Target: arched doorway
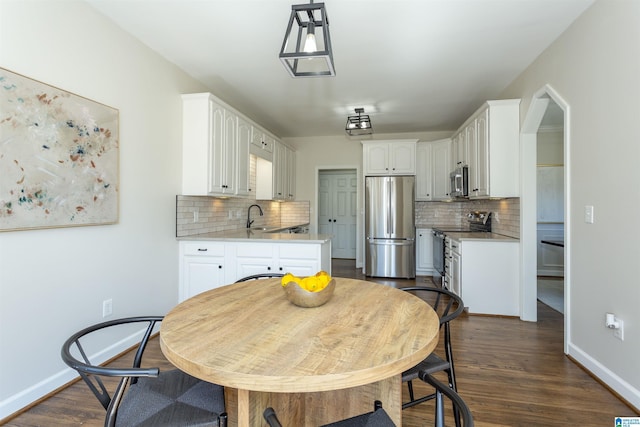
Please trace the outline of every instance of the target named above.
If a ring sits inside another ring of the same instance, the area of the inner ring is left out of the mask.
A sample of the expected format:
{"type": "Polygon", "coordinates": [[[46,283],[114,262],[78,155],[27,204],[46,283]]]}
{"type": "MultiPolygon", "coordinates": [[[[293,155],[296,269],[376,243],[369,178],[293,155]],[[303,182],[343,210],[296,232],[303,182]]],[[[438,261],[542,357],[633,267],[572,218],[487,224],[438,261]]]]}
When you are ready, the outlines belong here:
{"type": "Polygon", "coordinates": [[[544,85],[533,97],[522,126],[521,135],[521,213],[520,222],[521,236],[521,316],[522,320],[537,321],[537,189],[536,185],[537,169],[536,164],[537,134],[550,102],[554,102],[559,107],[563,114],[564,152],[564,240],[565,244],[564,257],[564,343],[565,353],[568,352],[567,344],[570,336],[570,294],[571,288],[570,239],[571,228],[570,219],[570,206],[568,202],[570,198],[570,112],[569,105],[550,85],[544,85]]]}

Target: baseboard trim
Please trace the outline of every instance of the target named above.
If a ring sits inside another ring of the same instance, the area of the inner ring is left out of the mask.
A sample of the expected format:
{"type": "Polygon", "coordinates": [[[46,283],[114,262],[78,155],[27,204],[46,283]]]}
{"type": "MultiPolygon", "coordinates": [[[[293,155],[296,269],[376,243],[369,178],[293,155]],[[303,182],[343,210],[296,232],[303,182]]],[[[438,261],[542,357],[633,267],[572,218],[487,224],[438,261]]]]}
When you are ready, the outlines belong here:
{"type": "MultiPolygon", "coordinates": [[[[569,350],[567,357],[614,394],[637,414],[640,414],[640,391],[596,360],[570,342],[568,346],[569,350]]],[[[623,415],[625,414],[611,414],[614,416],[623,415]]]]}
{"type": "MultiPolygon", "coordinates": [[[[12,395],[0,402],[0,425],[2,425],[11,419],[74,383],[79,379],[78,373],[74,370],[70,368],[66,368],[25,389],[12,395]]],[[[144,330],[133,334],[110,346],[90,356],[90,360],[102,361],[101,364],[107,364],[121,356],[129,351],[139,343],[143,335],[144,330]]]]}

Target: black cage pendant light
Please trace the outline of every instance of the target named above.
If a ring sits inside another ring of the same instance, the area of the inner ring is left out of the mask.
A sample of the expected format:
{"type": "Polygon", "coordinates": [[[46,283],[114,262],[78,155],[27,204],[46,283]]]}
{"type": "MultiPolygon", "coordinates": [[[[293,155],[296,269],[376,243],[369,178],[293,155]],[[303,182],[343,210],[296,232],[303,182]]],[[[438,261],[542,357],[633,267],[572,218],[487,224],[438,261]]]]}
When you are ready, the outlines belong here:
{"type": "Polygon", "coordinates": [[[355,111],[357,115],[348,116],[345,129],[347,133],[352,136],[359,135],[366,135],[373,134],[373,131],[371,121],[369,115],[361,114],[364,113],[364,108],[356,108],[355,111]]]}
{"type": "Polygon", "coordinates": [[[292,77],[310,77],[335,76],[335,71],[329,29],[329,23],[324,3],[315,3],[311,0],[311,4],[292,5],[292,10],[279,57],[287,70],[292,77]]]}

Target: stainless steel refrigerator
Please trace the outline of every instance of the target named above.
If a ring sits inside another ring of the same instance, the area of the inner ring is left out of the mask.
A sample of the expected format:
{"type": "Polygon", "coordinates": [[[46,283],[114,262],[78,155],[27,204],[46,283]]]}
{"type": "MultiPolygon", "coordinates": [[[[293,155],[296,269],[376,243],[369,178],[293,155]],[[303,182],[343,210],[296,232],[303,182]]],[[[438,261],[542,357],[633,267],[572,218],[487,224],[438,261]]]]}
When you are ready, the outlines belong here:
{"type": "Polygon", "coordinates": [[[378,277],[415,278],[415,235],[414,212],[414,176],[387,176],[373,177],[365,177],[365,275],[378,277]]]}

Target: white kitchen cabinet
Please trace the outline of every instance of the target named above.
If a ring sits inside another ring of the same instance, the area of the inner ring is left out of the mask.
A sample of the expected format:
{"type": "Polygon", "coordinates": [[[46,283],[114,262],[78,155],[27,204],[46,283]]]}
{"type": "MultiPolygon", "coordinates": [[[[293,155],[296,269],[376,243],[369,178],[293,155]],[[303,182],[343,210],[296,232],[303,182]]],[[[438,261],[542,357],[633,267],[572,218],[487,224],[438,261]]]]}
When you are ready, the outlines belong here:
{"type": "Polygon", "coordinates": [[[275,138],[274,138],[268,134],[262,129],[257,126],[252,126],[251,131],[251,153],[257,156],[270,161],[273,159],[273,146],[275,142],[275,138]]]}
{"type": "Polygon", "coordinates": [[[238,115],[232,110],[208,93],[183,95],[183,171],[182,194],[189,195],[237,195],[237,174],[238,164],[237,139],[238,115]]]}
{"type": "Polygon", "coordinates": [[[452,170],[458,167],[468,165],[470,161],[469,157],[469,153],[467,137],[466,132],[459,132],[453,136],[452,141],[452,170]]]}
{"type": "Polygon", "coordinates": [[[432,167],[433,181],[432,200],[436,201],[445,200],[450,200],[450,188],[449,175],[451,171],[451,139],[445,139],[432,142],[432,167]]]}
{"type": "Polygon", "coordinates": [[[460,246],[460,242],[456,240],[451,240],[450,242],[449,261],[448,265],[449,269],[449,276],[448,287],[450,291],[461,297],[462,297],[461,282],[462,267],[461,262],[460,246]]]}
{"type": "MultiPolygon", "coordinates": [[[[519,242],[515,240],[498,240],[494,241],[486,240],[460,239],[459,244],[459,256],[457,260],[458,266],[455,265],[457,259],[453,258],[451,286],[452,290],[458,289],[465,305],[470,313],[512,316],[519,316],[519,242]],[[458,285],[455,278],[455,274],[459,274],[458,285]]],[[[456,253],[452,247],[452,254],[456,253]]]]}
{"type": "Polygon", "coordinates": [[[416,276],[431,276],[434,274],[433,253],[433,243],[432,228],[418,228],[416,231],[416,276]]]}
{"type": "Polygon", "coordinates": [[[277,267],[279,273],[291,273],[297,276],[309,276],[314,274],[321,270],[325,271],[331,275],[331,247],[330,242],[323,244],[297,244],[291,243],[278,245],[277,252],[278,256],[277,267]]]}
{"type": "Polygon", "coordinates": [[[272,199],[280,201],[291,201],[295,200],[295,150],[278,141],[275,141],[273,155],[273,184],[272,199]]]}
{"type": "Polygon", "coordinates": [[[469,199],[480,199],[494,197],[519,197],[519,98],[509,100],[488,101],[465,122],[454,136],[454,140],[464,135],[466,140],[469,162],[469,199]]]}
{"type": "Polygon", "coordinates": [[[211,289],[227,284],[226,277],[227,273],[225,257],[225,244],[201,241],[199,242],[181,242],[179,249],[180,254],[179,275],[180,279],[179,296],[180,302],[190,297],[211,289]]]}
{"type": "Polygon", "coordinates": [[[277,273],[274,261],[274,245],[270,243],[239,243],[235,245],[235,277],[240,278],[255,274],[270,273],[277,273]]]}
{"type": "Polygon", "coordinates": [[[286,184],[286,192],[285,201],[295,201],[296,179],[296,164],[295,151],[287,146],[286,151],[286,178],[285,176],[286,184]]]}
{"type": "Polygon", "coordinates": [[[236,195],[241,196],[247,196],[252,193],[252,189],[250,187],[250,150],[252,126],[247,120],[239,116],[237,120],[237,157],[236,180],[236,195]]]}
{"type": "Polygon", "coordinates": [[[298,276],[308,276],[323,270],[331,274],[331,241],[298,243],[288,242],[279,243],[278,241],[268,240],[259,242],[253,241],[240,242],[236,241],[223,242],[202,240],[180,241],[179,248],[180,259],[179,264],[179,302],[207,290],[233,283],[240,278],[255,274],[268,273],[291,273],[298,276]]]}
{"type": "Polygon", "coordinates": [[[365,176],[374,175],[416,175],[416,148],[417,140],[393,140],[391,141],[362,141],[363,147],[363,156],[364,172],[365,176]]]}
{"type": "Polygon", "coordinates": [[[432,201],[433,185],[433,175],[432,152],[432,143],[428,142],[418,142],[416,149],[416,186],[415,191],[416,197],[416,201],[432,201]]]}
{"type": "Polygon", "coordinates": [[[321,270],[327,271],[330,275],[330,244],[292,243],[273,243],[251,242],[249,243],[236,243],[235,250],[236,277],[241,278],[249,275],[265,273],[291,273],[298,276],[310,276],[321,270]]]}

